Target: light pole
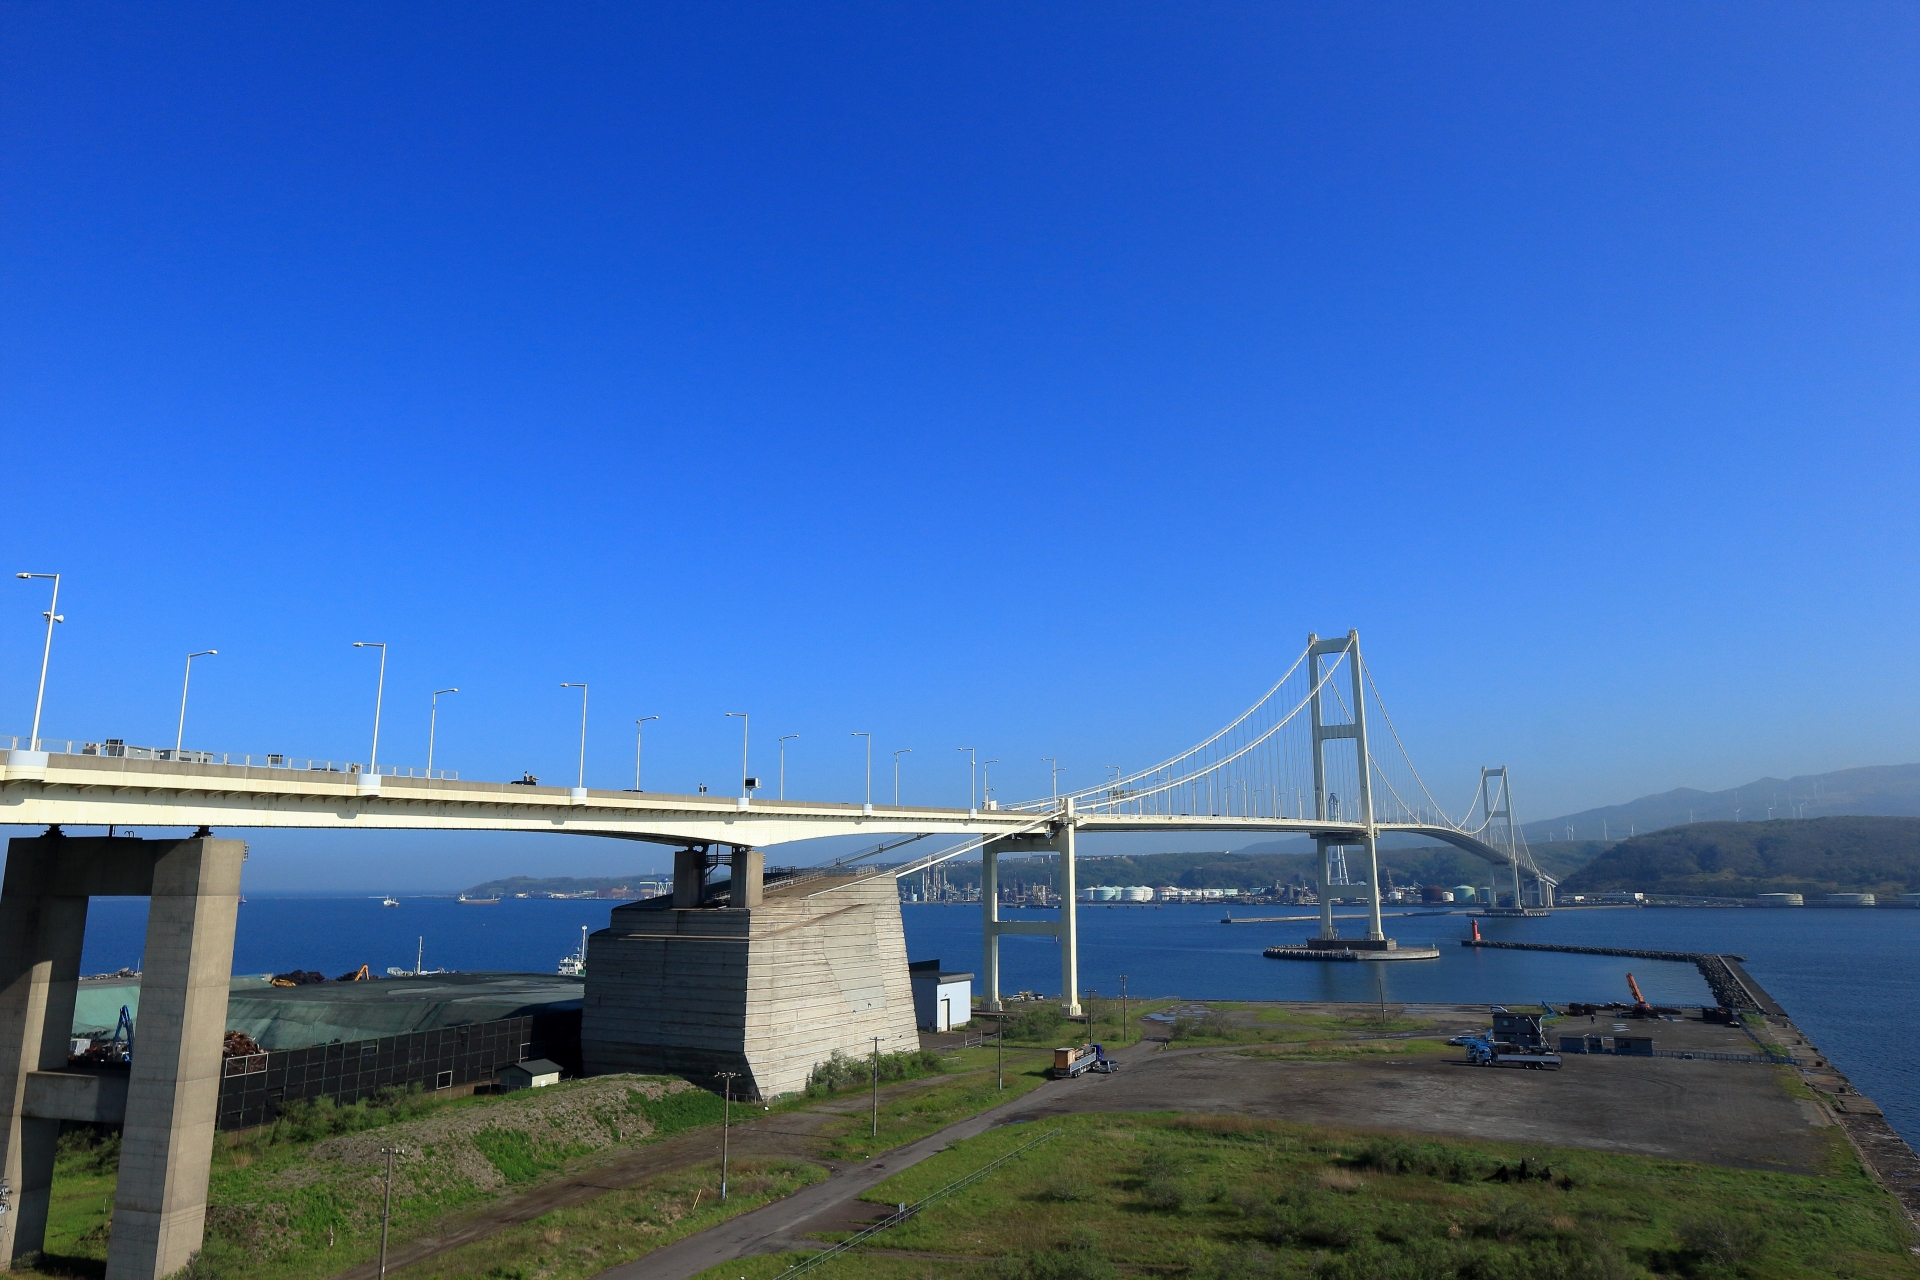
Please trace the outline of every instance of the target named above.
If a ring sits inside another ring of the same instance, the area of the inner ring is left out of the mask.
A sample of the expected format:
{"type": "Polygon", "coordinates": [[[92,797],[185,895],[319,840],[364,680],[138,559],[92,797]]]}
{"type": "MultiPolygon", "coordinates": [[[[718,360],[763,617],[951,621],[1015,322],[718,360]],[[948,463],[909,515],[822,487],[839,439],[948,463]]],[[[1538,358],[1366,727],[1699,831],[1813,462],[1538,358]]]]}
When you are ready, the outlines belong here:
{"type": "Polygon", "coordinates": [[[589,685],[583,682],[564,682],[559,686],[563,688],[579,687],[582,691],[582,712],[577,789],[584,789],[584,761],[586,741],[588,698],[589,685]]]}
{"type": "Polygon", "coordinates": [[[796,739],[801,735],[795,734],[783,735],[778,739],[779,755],[779,798],[784,801],[784,741],[796,739]]]}
{"type": "Polygon", "coordinates": [[[957,751],[968,753],[970,757],[970,784],[969,807],[970,811],[978,808],[978,770],[977,753],[974,747],[956,747],[957,751]]]}
{"type": "Polygon", "coordinates": [[[218,650],[197,651],[187,655],[183,680],[182,696],[176,741],[175,758],[178,759],[182,747],[184,734],[184,719],[186,710],[192,659],[199,656],[217,656],[218,650]]]}
{"type": "Polygon", "coordinates": [[[1054,798],[1058,799],[1058,775],[1061,770],[1056,758],[1041,758],[1042,762],[1051,764],[1052,794],[1054,798]]]}
{"type": "Polygon", "coordinates": [[[437,730],[437,699],[444,694],[459,693],[458,687],[451,687],[433,692],[430,708],[430,721],[429,750],[427,758],[426,775],[430,782],[433,775],[432,768],[437,730]]]}
{"type": "Polygon", "coordinates": [[[392,1179],[395,1157],[406,1154],[405,1147],[389,1147],[380,1149],[380,1154],[387,1156],[386,1182],[382,1224],[378,1275],[384,1280],[387,1268],[387,1248],[391,1206],[392,1179]]]}
{"type": "Polygon", "coordinates": [[[724,1080],[723,1111],[723,1145],[722,1176],[720,1190],[720,1198],[723,1202],[727,1199],[728,1189],[728,1169],[730,1130],[730,1102],[731,1082],[741,1073],[735,1072],[721,1072],[714,1075],[724,1080]]]}
{"type": "Polygon", "coordinates": [[[859,731],[852,731],[849,736],[858,736],[866,739],[866,789],[865,804],[867,808],[871,808],[871,733],[859,731]]]}
{"type": "Polygon", "coordinates": [[[992,790],[990,783],[990,768],[992,764],[1000,762],[996,759],[980,763],[981,779],[982,785],[981,798],[985,801],[991,802],[992,790]]]}
{"type": "Polygon", "coordinates": [[[644,724],[649,721],[658,720],[659,716],[654,715],[636,719],[636,767],[634,792],[641,792],[644,724]]]}
{"type": "Polygon", "coordinates": [[[1121,996],[1123,1019],[1123,1033],[1121,1042],[1123,1046],[1128,1042],[1128,1026],[1127,975],[1121,974],[1120,978],[1122,990],[1121,996]]]}
{"type": "Polygon", "coordinates": [[[35,709],[29,741],[29,750],[38,751],[38,737],[50,652],[51,641],[55,624],[64,622],[64,617],[57,612],[57,601],[60,579],[60,574],[18,572],[16,577],[24,580],[35,579],[51,579],[54,584],[49,609],[42,614],[48,621],[47,630],[35,709]]]}
{"type": "Polygon", "coordinates": [[[741,780],[741,795],[744,799],[749,793],[748,781],[750,777],[748,752],[749,740],[750,718],[748,713],[723,713],[730,718],[737,717],[743,719],[743,738],[741,780]]]}
{"type": "Polygon", "coordinates": [[[385,642],[354,642],[354,647],[374,647],[380,650],[380,665],[376,696],[376,711],[369,765],[369,772],[377,776],[377,752],[384,687],[384,669],[387,658],[387,646],[385,642]]]}
{"type": "Polygon", "coordinates": [[[899,749],[893,752],[894,762],[894,796],[893,803],[896,808],[900,805],[899,786],[899,776],[900,762],[899,757],[904,754],[911,753],[913,749],[899,749]]]}
{"type": "Polygon", "coordinates": [[[877,1093],[878,1071],[878,1046],[880,1037],[872,1037],[873,1044],[872,1073],[872,1136],[877,1137],[877,1093]]]}

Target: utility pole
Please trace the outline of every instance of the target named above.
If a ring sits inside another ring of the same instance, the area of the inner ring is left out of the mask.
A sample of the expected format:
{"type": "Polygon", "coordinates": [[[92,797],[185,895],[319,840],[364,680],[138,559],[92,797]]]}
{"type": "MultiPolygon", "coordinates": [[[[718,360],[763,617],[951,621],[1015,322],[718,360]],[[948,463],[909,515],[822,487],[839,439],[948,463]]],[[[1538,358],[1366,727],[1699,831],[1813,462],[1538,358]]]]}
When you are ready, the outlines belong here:
{"type": "Polygon", "coordinates": [[[720,1191],[720,1198],[724,1203],[728,1194],[728,1169],[730,1126],[730,1102],[731,1082],[741,1073],[735,1072],[716,1073],[716,1078],[722,1078],[724,1082],[723,1115],[723,1144],[722,1173],[720,1191]]]}
{"type": "Polygon", "coordinates": [[[878,1071],[878,1046],[880,1037],[872,1037],[873,1044],[872,1073],[872,1136],[877,1137],[877,1093],[878,1071]]]}
{"type": "Polygon", "coordinates": [[[406,1154],[406,1149],[402,1147],[381,1148],[380,1154],[387,1156],[386,1180],[378,1270],[378,1276],[383,1280],[387,1272],[387,1254],[391,1204],[392,1182],[395,1157],[406,1154]]]}
{"type": "Polygon", "coordinates": [[[1128,1015],[1127,992],[1127,975],[1123,974],[1119,976],[1122,986],[1121,996],[1123,1020],[1123,1033],[1121,1043],[1123,1047],[1128,1041],[1128,1015]]]}
{"type": "Polygon", "coordinates": [[[1004,1078],[1003,1055],[1005,1024],[1005,1017],[1003,1013],[997,1018],[996,1047],[996,1073],[998,1082],[997,1089],[1004,1092],[1004,1078]]]}

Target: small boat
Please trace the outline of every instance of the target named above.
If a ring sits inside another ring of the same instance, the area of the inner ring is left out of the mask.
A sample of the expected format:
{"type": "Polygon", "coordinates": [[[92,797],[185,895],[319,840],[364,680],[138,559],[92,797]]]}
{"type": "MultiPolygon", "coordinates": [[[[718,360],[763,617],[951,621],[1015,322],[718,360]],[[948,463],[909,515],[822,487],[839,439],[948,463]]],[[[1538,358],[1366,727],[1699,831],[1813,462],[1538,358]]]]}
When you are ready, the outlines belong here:
{"type": "Polygon", "coordinates": [[[401,904],[390,895],[386,895],[380,904],[384,907],[397,907],[401,904]]]}
{"type": "Polygon", "coordinates": [[[565,957],[560,961],[557,970],[558,976],[583,977],[586,972],[586,955],[588,926],[581,926],[581,941],[578,951],[573,955],[565,957]]]}

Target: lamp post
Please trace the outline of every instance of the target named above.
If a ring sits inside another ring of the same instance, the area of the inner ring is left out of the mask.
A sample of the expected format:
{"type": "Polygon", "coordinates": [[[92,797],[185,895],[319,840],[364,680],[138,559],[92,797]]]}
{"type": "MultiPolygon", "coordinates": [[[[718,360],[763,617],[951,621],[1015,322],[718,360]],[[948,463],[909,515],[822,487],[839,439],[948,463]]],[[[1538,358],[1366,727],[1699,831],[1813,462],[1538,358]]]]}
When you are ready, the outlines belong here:
{"type": "Polygon", "coordinates": [[[636,762],[635,785],[634,789],[636,793],[642,791],[642,769],[644,724],[649,721],[658,720],[659,716],[653,715],[636,719],[636,762]]]}
{"type": "Polygon", "coordinates": [[[715,1072],[716,1078],[723,1078],[723,1153],[720,1198],[723,1202],[727,1199],[728,1189],[728,1169],[730,1130],[730,1096],[732,1080],[738,1077],[738,1072],[715,1072]]]}
{"type": "Polygon", "coordinates": [[[217,656],[218,650],[197,651],[187,655],[183,680],[182,695],[176,741],[175,758],[178,759],[182,747],[184,734],[184,719],[186,711],[192,659],[199,656],[217,656]]]}
{"type": "Polygon", "coordinates": [[[584,682],[562,682],[560,688],[579,687],[582,691],[582,710],[578,773],[576,789],[584,789],[584,761],[586,741],[588,698],[589,685],[584,682]]]}
{"type": "Polygon", "coordinates": [[[866,739],[866,785],[865,804],[867,808],[871,809],[871,734],[863,731],[852,731],[849,736],[858,736],[866,739]]]}
{"type": "Polygon", "coordinates": [[[899,807],[900,801],[899,791],[900,765],[899,757],[904,754],[912,753],[912,749],[899,749],[893,752],[894,762],[894,796],[893,803],[895,807],[899,807]]]}
{"type": "Polygon", "coordinates": [[[748,781],[750,777],[748,752],[749,740],[750,718],[748,713],[723,713],[729,718],[737,717],[743,719],[743,735],[741,781],[741,795],[744,799],[749,793],[748,781]]]}
{"type": "Polygon", "coordinates": [[[1056,758],[1041,758],[1042,762],[1051,764],[1052,794],[1054,798],[1058,799],[1058,775],[1061,770],[1056,758]]]}
{"type": "Polygon", "coordinates": [[[384,687],[384,670],[387,658],[387,644],[383,642],[354,642],[353,647],[372,647],[380,649],[380,665],[376,696],[376,711],[369,765],[369,772],[377,776],[377,752],[384,687]]]}
{"type": "Polygon", "coordinates": [[[388,1147],[380,1149],[380,1154],[387,1156],[386,1181],[379,1260],[378,1275],[384,1280],[387,1269],[387,1248],[391,1206],[392,1180],[395,1157],[406,1154],[406,1149],[402,1147],[388,1147]]]}
{"type": "Polygon", "coordinates": [[[991,802],[992,790],[990,783],[990,765],[1000,762],[996,759],[980,763],[982,790],[981,794],[984,801],[991,802]]]}
{"type": "Polygon", "coordinates": [[[778,739],[779,755],[779,798],[784,801],[784,742],[791,739],[796,739],[801,735],[795,734],[783,735],[778,739]]]}
{"type": "Polygon", "coordinates": [[[968,753],[970,757],[970,784],[969,807],[970,811],[978,808],[978,770],[977,753],[975,747],[956,747],[957,751],[968,753]]]}
{"type": "Polygon", "coordinates": [[[55,624],[64,622],[64,616],[57,613],[57,599],[61,574],[18,572],[15,577],[24,580],[37,579],[51,579],[53,583],[52,598],[48,609],[42,615],[48,619],[45,644],[43,650],[43,659],[28,750],[38,751],[38,738],[45,686],[49,662],[51,641],[55,624]]]}
{"type": "Polygon", "coordinates": [[[430,729],[426,773],[427,779],[431,782],[433,775],[432,768],[437,730],[437,700],[440,695],[460,692],[456,686],[433,692],[430,708],[430,729]]]}

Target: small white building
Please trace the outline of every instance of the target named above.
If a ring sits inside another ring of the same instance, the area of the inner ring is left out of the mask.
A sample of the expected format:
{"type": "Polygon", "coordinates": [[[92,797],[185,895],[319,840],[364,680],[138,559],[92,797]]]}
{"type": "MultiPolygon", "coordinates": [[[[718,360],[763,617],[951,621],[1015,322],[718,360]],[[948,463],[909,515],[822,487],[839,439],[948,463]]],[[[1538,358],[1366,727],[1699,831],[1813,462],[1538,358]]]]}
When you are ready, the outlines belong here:
{"type": "Polygon", "coordinates": [[[501,1068],[497,1075],[498,1088],[502,1091],[512,1091],[520,1089],[545,1087],[559,1082],[562,1070],[559,1065],[545,1059],[527,1059],[501,1068]]]}
{"type": "Polygon", "coordinates": [[[971,1017],[971,972],[945,971],[938,959],[909,963],[909,968],[916,1022],[920,1029],[933,1032],[943,1032],[969,1024],[971,1017]]]}
{"type": "Polygon", "coordinates": [[[1804,905],[1804,897],[1801,893],[1779,892],[1772,893],[1762,893],[1757,896],[1760,905],[1766,907],[1800,907],[1804,905]]]}

